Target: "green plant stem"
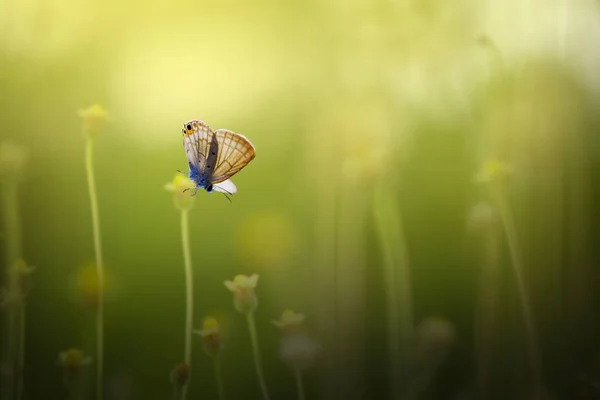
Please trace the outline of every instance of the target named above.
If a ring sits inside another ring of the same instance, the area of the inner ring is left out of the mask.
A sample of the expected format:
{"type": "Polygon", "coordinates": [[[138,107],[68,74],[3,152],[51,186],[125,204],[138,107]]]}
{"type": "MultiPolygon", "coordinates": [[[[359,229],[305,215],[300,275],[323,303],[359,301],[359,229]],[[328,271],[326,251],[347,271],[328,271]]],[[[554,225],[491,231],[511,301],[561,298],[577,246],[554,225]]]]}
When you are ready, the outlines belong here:
{"type": "Polygon", "coordinates": [[[304,388],[302,374],[300,370],[296,368],[294,371],[295,378],[297,390],[298,398],[298,400],[305,400],[304,388]]]}
{"type": "Polygon", "coordinates": [[[103,396],[103,360],[104,312],[104,274],[99,219],[98,204],[93,166],[93,140],[87,137],[86,150],[86,166],[92,218],[94,243],[98,284],[98,293],[96,317],[96,400],[102,400],[103,396]]]}
{"type": "MultiPolygon", "coordinates": [[[[184,361],[190,372],[191,370],[191,345],[192,335],[193,313],[193,276],[189,235],[189,215],[187,209],[181,209],[181,226],[182,248],[184,257],[186,290],[186,312],[185,335],[184,361]]],[[[188,382],[182,389],[181,399],[185,399],[187,395],[187,390],[190,380],[188,376],[188,382]]]]}
{"type": "Polygon", "coordinates": [[[6,268],[11,268],[21,257],[22,246],[21,237],[21,227],[18,196],[18,185],[16,181],[11,179],[6,182],[3,186],[3,206],[5,226],[5,236],[4,240],[6,244],[6,268]]]}
{"type": "Polygon", "coordinates": [[[258,379],[264,400],[270,400],[270,398],[265,381],[261,363],[260,352],[258,342],[256,329],[255,325],[254,314],[253,312],[247,312],[246,316],[249,328],[252,346],[255,364],[258,379]]]}
{"type": "Polygon", "coordinates": [[[491,62],[491,66],[495,68],[498,76],[502,77],[504,74],[506,69],[503,55],[496,43],[491,37],[486,37],[485,42],[485,46],[490,53],[492,58],[495,58],[491,62]]]}
{"type": "Polygon", "coordinates": [[[489,397],[488,388],[491,375],[491,359],[494,334],[498,331],[497,321],[500,263],[500,257],[502,237],[502,233],[495,225],[483,231],[484,259],[482,267],[475,313],[474,339],[476,360],[476,398],[483,399],[489,397]]]}
{"type": "Polygon", "coordinates": [[[403,361],[409,358],[410,341],[414,332],[410,279],[406,246],[403,233],[401,220],[393,194],[379,184],[374,196],[373,210],[380,241],[381,250],[384,258],[383,267],[387,312],[387,339],[390,356],[391,377],[392,381],[391,392],[391,399],[400,399],[402,395],[402,385],[407,382],[406,370],[403,366],[403,361]]]}
{"type": "Polygon", "coordinates": [[[83,400],[84,398],[81,388],[76,388],[68,391],[68,400],[83,400]]]}
{"type": "Polygon", "coordinates": [[[224,386],[221,371],[220,362],[220,358],[218,354],[213,360],[215,374],[216,384],[217,382],[218,395],[218,399],[220,400],[224,400],[224,386]]]}
{"type": "Polygon", "coordinates": [[[180,390],[177,386],[174,386],[173,391],[173,397],[172,395],[173,400],[180,400],[181,398],[182,392],[181,388],[180,390]]]}
{"type": "Polygon", "coordinates": [[[496,194],[496,198],[499,208],[510,254],[522,308],[528,343],[530,366],[534,382],[534,388],[536,392],[536,399],[540,398],[542,389],[541,384],[541,372],[539,346],[529,298],[527,288],[524,281],[520,250],[518,246],[517,234],[512,214],[503,192],[499,190],[496,194]]]}
{"type": "MultiPolygon", "coordinates": [[[[315,182],[317,194],[316,198],[315,233],[316,238],[314,280],[316,294],[313,298],[313,306],[316,311],[316,323],[322,342],[323,347],[329,349],[329,357],[323,357],[318,375],[319,385],[319,397],[329,399],[338,396],[336,388],[339,374],[335,355],[337,342],[335,338],[337,330],[336,309],[336,302],[332,300],[332,292],[335,292],[337,258],[336,253],[336,235],[338,224],[338,189],[339,179],[333,179],[326,181],[317,178],[315,182]]],[[[329,159],[322,155],[319,159],[324,163],[329,159]]],[[[320,169],[328,169],[328,165],[322,165],[320,169]]]]}
{"type": "Polygon", "coordinates": [[[19,337],[18,360],[18,371],[17,394],[17,400],[21,400],[22,396],[24,383],[25,349],[26,323],[26,304],[23,304],[19,311],[19,337]]]}
{"type": "MultiPolygon", "coordinates": [[[[22,250],[21,227],[18,196],[18,183],[16,179],[8,178],[4,183],[2,188],[3,196],[3,214],[5,225],[4,231],[5,233],[6,254],[5,265],[9,278],[7,292],[10,296],[19,290],[18,274],[10,273],[10,270],[20,258],[22,250]]],[[[6,325],[5,360],[3,360],[6,364],[12,368],[18,367],[17,362],[18,354],[15,353],[20,345],[16,340],[19,340],[17,320],[20,314],[19,307],[15,306],[8,307],[6,315],[7,321],[6,325]]],[[[15,391],[18,385],[10,376],[10,374],[2,374],[2,381],[0,383],[2,398],[13,399],[15,395],[15,391]]],[[[22,380],[21,374],[16,370],[18,382],[22,380]]]]}

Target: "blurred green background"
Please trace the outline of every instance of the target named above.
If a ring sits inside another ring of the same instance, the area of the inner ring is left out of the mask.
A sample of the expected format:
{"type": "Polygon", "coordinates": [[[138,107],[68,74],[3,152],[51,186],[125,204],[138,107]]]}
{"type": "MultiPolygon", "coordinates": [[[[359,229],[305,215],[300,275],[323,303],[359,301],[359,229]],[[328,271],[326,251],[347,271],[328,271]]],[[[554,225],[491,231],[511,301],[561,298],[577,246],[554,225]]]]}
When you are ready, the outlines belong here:
{"type": "MultiPolygon", "coordinates": [[[[359,0],[318,2],[95,1],[0,0],[0,140],[22,146],[28,156],[17,187],[23,258],[35,268],[28,297],[23,399],[60,399],[66,396],[57,360],[59,352],[74,345],[94,357],[95,315],[79,294],[94,253],[81,124],[77,111],[97,102],[108,111],[109,119],[94,141],[94,159],[105,265],[107,270],[105,317],[105,382],[107,399],[165,399],[172,395],[168,373],[183,357],[185,286],[178,211],[164,187],[186,163],[180,125],[193,118],[246,135],[257,148],[257,158],[233,178],[239,190],[230,204],[222,195],[199,192],[190,215],[195,294],[195,327],[200,329],[203,316],[216,315],[227,323],[222,363],[227,399],[260,398],[246,326],[223,282],[239,274],[259,273],[257,323],[266,377],[273,399],[295,398],[294,379],[279,357],[280,331],[271,324],[287,307],[307,314],[306,327],[323,347],[318,362],[304,374],[308,399],[394,399],[417,379],[402,366],[411,364],[419,323],[429,317],[442,317],[454,332],[439,366],[428,366],[434,375],[416,396],[435,399],[529,399],[543,385],[544,399],[600,398],[599,273],[599,182],[600,5],[592,1],[359,0]],[[489,186],[473,182],[484,161],[499,158],[511,166],[510,182],[502,191],[512,215],[539,348],[541,382],[536,380],[509,244],[495,213],[489,186]]],[[[189,398],[217,398],[212,366],[195,335],[189,398]]],[[[10,209],[2,219],[2,244],[10,242],[10,209]]],[[[4,180],[14,150],[7,150],[0,161],[4,180]]],[[[93,398],[93,363],[89,368],[89,399],[93,398]]]]}

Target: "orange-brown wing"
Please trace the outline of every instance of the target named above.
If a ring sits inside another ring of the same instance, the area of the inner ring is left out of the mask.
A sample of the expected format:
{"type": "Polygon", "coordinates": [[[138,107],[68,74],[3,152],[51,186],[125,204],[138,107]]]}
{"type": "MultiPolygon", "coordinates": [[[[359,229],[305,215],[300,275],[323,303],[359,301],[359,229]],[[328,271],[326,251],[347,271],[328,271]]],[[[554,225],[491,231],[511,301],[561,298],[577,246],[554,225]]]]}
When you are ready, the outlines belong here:
{"type": "Polygon", "coordinates": [[[193,120],[186,122],[183,126],[183,143],[189,163],[201,173],[203,173],[206,165],[210,143],[214,134],[208,125],[204,122],[200,120],[193,120]],[[189,127],[192,129],[187,129],[189,127]]]}
{"type": "Polygon", "coordinates": [[[255,149],[251,142],[244,136],[225,129],[219,129],[214,132],[218,145],[218,150],[217,161],[211,177],[211,184],[219,183],[228,179],[247,165],[255,156],[255,149]]]}

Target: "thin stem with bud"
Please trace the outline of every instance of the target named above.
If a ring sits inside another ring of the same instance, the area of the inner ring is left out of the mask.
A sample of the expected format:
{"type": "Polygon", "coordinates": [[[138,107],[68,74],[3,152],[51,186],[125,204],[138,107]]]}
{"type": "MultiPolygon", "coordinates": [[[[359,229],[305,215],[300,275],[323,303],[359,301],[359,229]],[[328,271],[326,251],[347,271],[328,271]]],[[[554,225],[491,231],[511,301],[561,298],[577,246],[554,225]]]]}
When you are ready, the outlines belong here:
{"type": "Polygon", "coordinates": [[[86,144],[86,167],[92,218],[94,244],[96,261],[98,285],[98,292],[96,316],[96,341],[96,400],[102,400],[103,396],[103,352],[104,318],[103,319],[104,308],[103,300],[104,294],[104,274],[99,219],[98,205],[93,164],[93,139],[88,136],[86,144]]]}
{"type": "Polygon", "coordinates": [[[248,323],[250,334],[254,358],[257,376],[261,390],[264,400],[270,400],[270,398],[264,377],[262,367],[257,335],[254,317],[254,313],[251,311],[246,313],[246,318],[248,323]]]}

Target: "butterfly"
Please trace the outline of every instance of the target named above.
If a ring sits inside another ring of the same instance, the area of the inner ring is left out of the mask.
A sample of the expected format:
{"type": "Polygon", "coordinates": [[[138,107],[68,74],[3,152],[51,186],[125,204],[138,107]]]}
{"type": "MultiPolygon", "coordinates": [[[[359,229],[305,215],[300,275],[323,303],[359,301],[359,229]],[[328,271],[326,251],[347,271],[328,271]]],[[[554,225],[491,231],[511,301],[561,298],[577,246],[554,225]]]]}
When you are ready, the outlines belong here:
{"type": "Polygon", "coordinates": [[[225,129],[212,130],[206,123],[200,120],[191,120],[183,125],[182,131],[183,135],[183,143],[188,161],[189,170],[187,174],[190,180],[195,183],[194,196],[200,188],[209,193],[215,191],[231,195],[237,192],[236,186],[229,178],[246,166],[255,156],[255,149],[252,143],[244,136],[225,129]]]}

